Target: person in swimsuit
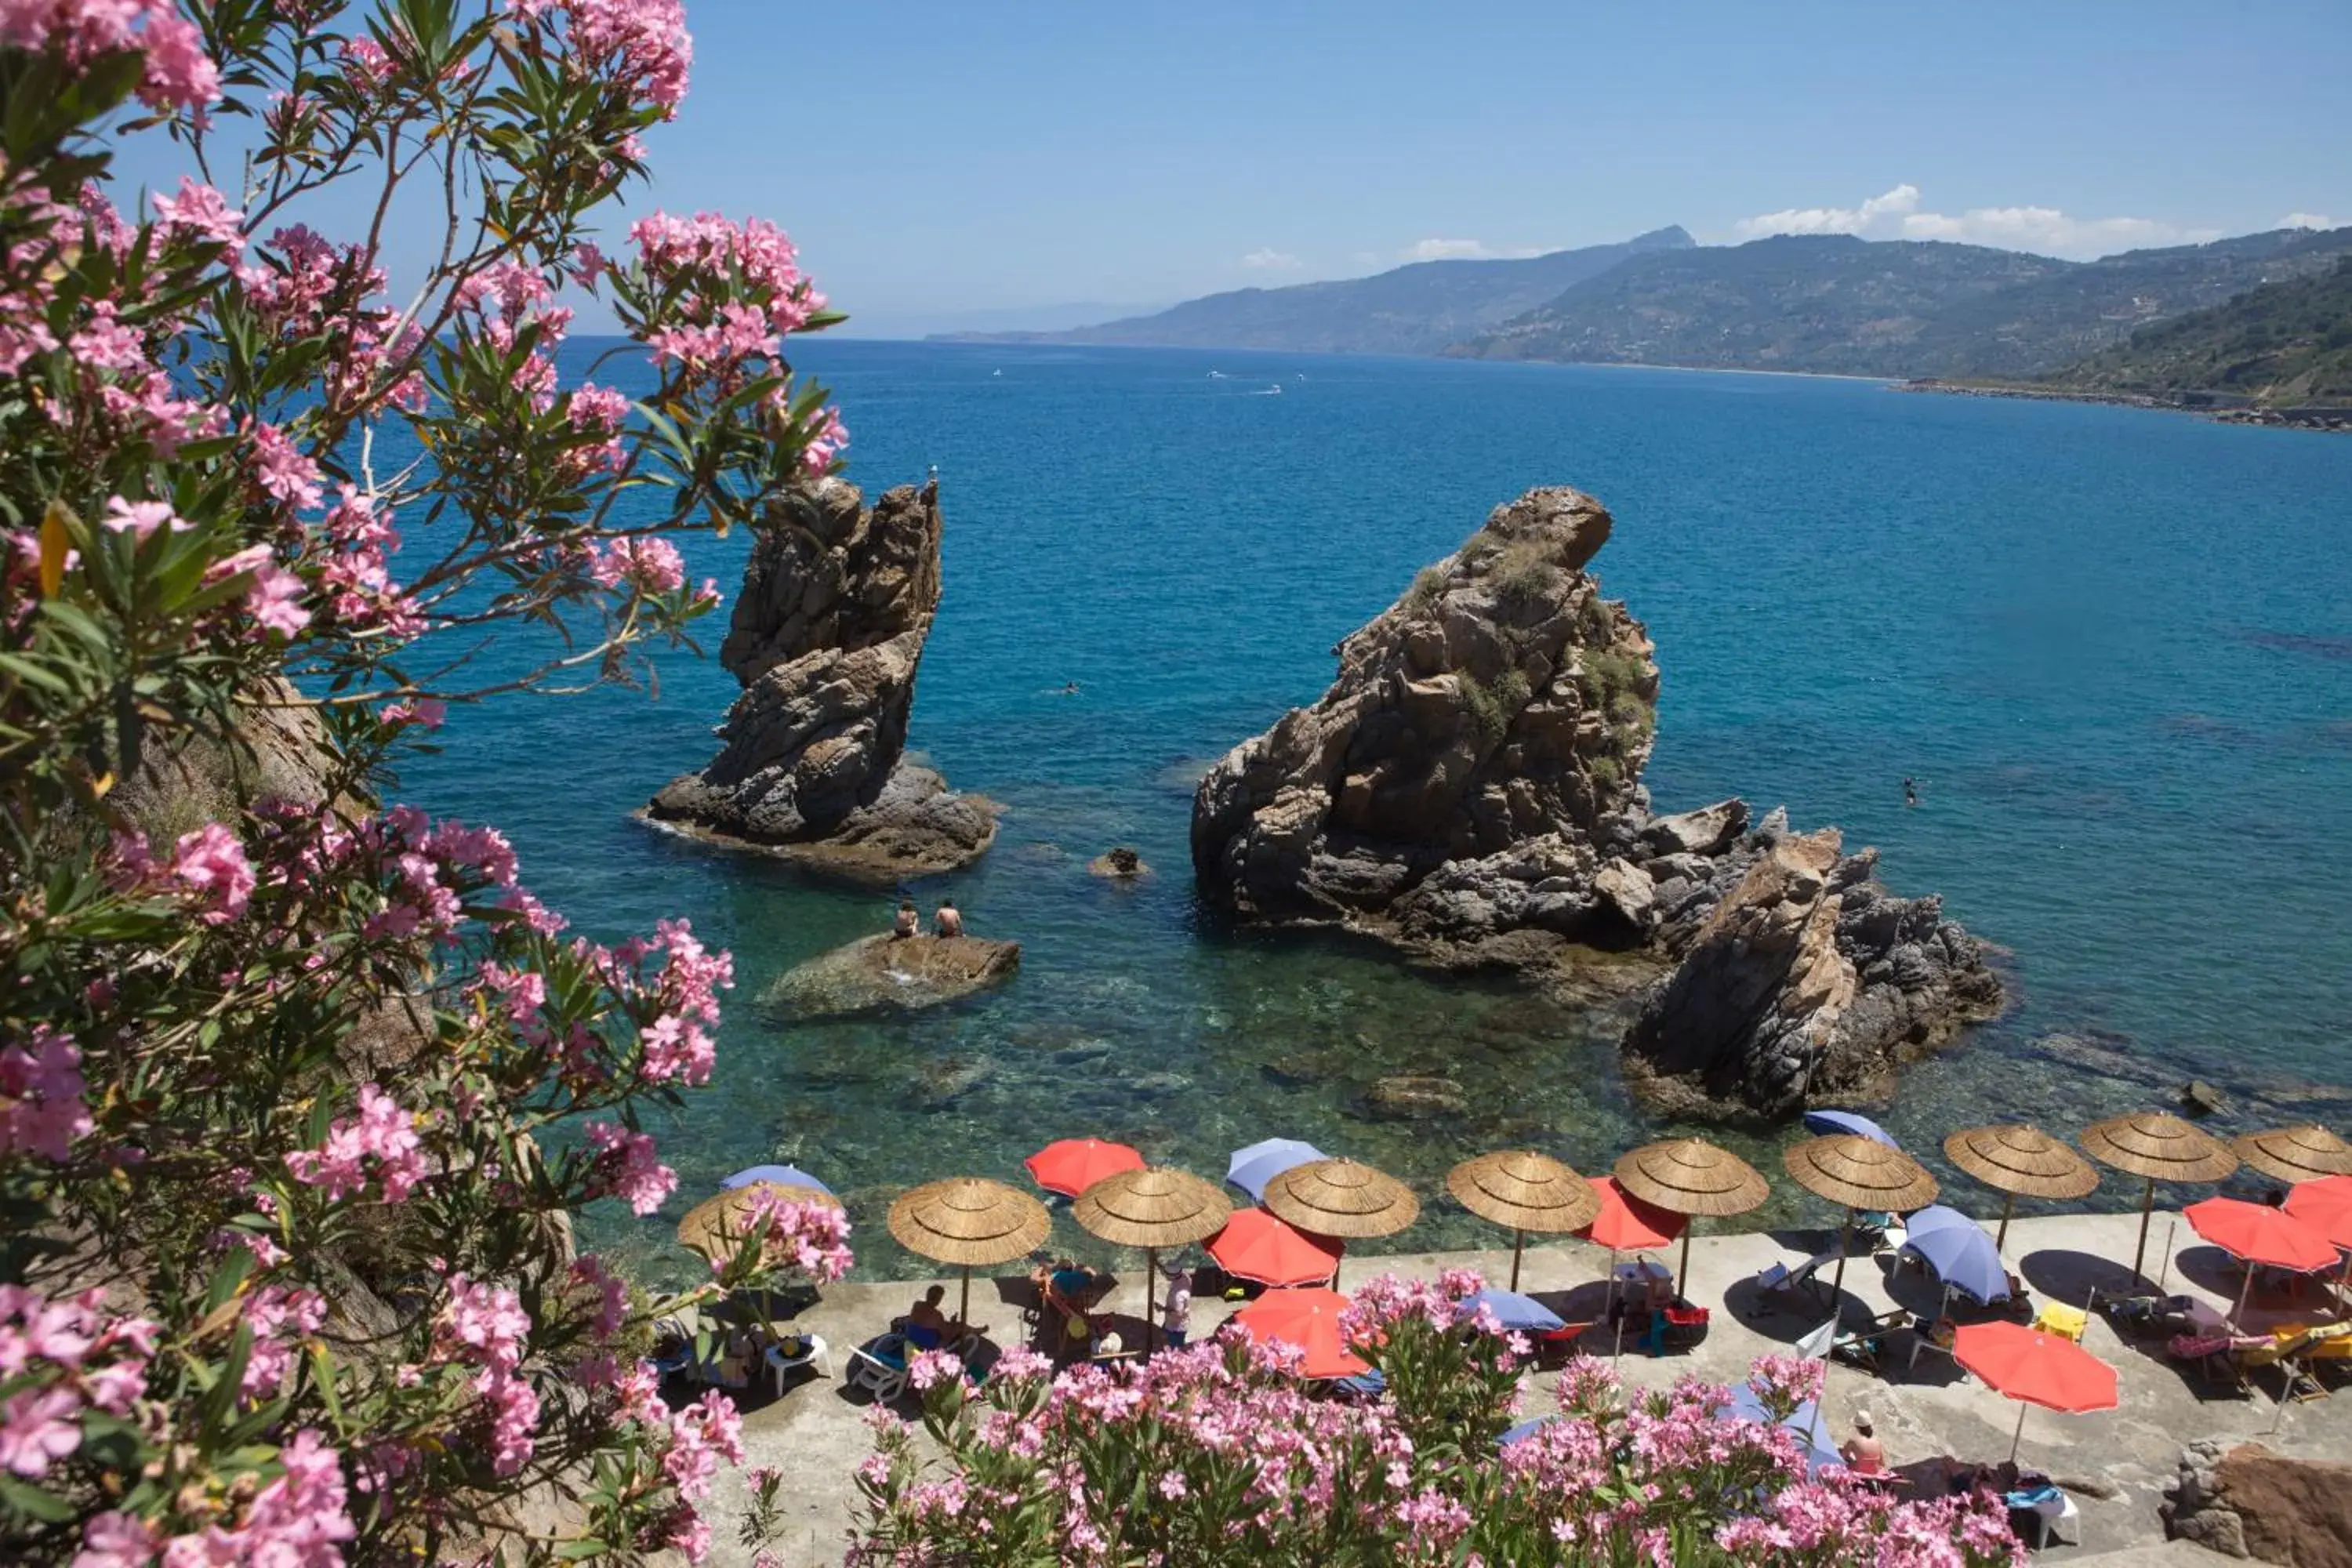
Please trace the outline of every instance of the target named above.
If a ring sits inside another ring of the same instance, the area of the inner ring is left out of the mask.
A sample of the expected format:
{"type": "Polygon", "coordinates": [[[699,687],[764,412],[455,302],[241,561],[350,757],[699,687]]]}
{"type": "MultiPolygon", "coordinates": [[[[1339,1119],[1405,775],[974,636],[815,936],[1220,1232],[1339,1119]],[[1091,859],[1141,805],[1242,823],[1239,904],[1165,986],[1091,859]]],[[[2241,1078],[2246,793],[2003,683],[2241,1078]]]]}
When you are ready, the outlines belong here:
{"type": "Polygon", "coordinates": [[[935,913],[933,922],[934,934],[940,938],[958,938],[963,935],[963,923],[961,914],[950,900],[943,898],[935,913]]]}
{"type": "Polygon", "coordinates": [[[895,941],[913,938],[919,933],[919,917],[917,907],[911,899],[901,900],[891,934],[895,941]]]}
{"type": "Polygon", "coordinates": [[[1867,1412],[1860,1412],[1854,1416],[1853,1434],[1840,1450],[1848,1466],[1856,1475],[1866,1477],[1883,1474],[1886,1468],[1884,1449],[1874,1436],[1873,1420],[1867,1412]]]}
{"type": "Polygon", "coordinates": [[[1906,776],[1902,782],[1906,807],[1915,807],[1919,804],[1915,780],[1906,776]]]}

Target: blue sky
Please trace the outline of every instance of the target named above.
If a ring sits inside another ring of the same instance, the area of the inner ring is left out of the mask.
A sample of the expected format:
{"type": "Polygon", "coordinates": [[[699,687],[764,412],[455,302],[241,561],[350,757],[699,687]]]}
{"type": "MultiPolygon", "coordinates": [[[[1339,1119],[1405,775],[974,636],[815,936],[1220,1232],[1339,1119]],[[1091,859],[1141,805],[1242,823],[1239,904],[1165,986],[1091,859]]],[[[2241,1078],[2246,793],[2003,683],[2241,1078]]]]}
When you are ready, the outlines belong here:
{"type": "MultiPolygon", "coordinates": [[[[922,331],[987,312],[1091,302],[1150,306],[1222,289],[1361,274],[1423,255],[1522,253],[1616,239],[1675,222],[1710,244],[1790,227],[1967,239],[2074,257],[2277,226],[2292,214],[2352,223],[2352,134],[2345,116],[2352,3],[2104,4],[1572,5],[1561,4],[1010,4],[875,0],[823,8],[761,0],[687,0],[697,47],[692,89],[677,121],[649,138],[658,180],[630,205],[764,215],[784,224],[834,300],[876,331],[922,331]]],[[[125,172],[160,182],[169,162],[141,156],[125,172]]]]}

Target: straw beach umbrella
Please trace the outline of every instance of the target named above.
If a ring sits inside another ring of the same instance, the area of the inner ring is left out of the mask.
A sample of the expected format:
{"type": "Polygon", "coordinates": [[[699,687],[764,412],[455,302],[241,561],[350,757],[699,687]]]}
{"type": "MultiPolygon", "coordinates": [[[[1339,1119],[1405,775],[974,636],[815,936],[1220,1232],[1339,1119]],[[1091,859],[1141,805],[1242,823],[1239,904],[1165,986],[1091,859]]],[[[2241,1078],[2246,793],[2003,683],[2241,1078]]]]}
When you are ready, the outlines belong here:
{"type": "Polygon", "coordinates": [[[755,1181],[723,1191],[693,1208],[680,1220],[676,1234],[680,1244],[712,1259],[727,1258],[762,1223],[758,1212],[766,1202],[815,1204],[837,1209],[844,1207],[836,1196],[815,1186],[784,1185],[766,1181],[755,1181]]]}
{"type": "Polygon", "coordinates": [[[1509,1289],[1517,1290],[1525,1235],[1529,1231],[1554,1234],[1573,1232],[1590,1224],[1599,1213],[1600,1200],[1588,1181],[1559,1161],[1533,1152],[1507,1151],[1478,1156],[1455,1166],[1447,1178],[1448,1190],[1463,1206],[1480,1217],[1514,1229],[1514,1249],[1509,1289]]]}
{"type": "Polygon", "coordinates": [[[2291,1184],[2328,1176],[2352,1174],[2352,1144],[2322,1127],[2306,1124],[2243,1135],[2231,1141],[2231,1147],[2244,1164],[2291,1184]]]}
{"type": "Polygon", "coordinates": [[[1842,1206],[1847,1212],[1842,1221],[1840,1254],[1832,1285],[1832,1301],[1839,1300],[1853,1214],[1858,1210],[1904,1213],[1934,1204],[1939,1191],[1935,1179],[1911,1157],[1894,1147],[1857,1134],[1846,1133],[1818,1137],[1792,1146],[1784,1153],[1784,1163],[1790,1176],[1810,1191],[1842,1206]]]}
{"type": "MultiPolygon", "coordinates": [[[[1691,1217],[1722,1217],[1748,1212],[1767,1201],[1769,1185],[1761,1174],[1738,1156],[1701,1140],[1688,1138],[1654,1142],[1631,1152],[1618,1160],[1613,1172],[1620,1189],[1658,1209],[1691,1217]]],[[[1675,1289],[1681,1296],[1687,1277],[1691,1226],[1685,1225],[1675,1289]]]]}
{"type": "Polygon", "coordinates": [[[1267,1183],[1263,1200],[1265,1208],[1295,1226],[1310,1234],[1348,1239],[1383,1237],[1407,1229],[1418,1218],[1419,1202],[1404,1184],[1375,1169],[1339,1157],[1294,1167],[1267,1183]]]}
{"type": "Polygon", "coordinates": [[[2156,1182],[2207,1184],[2223,1181],[2238,1168],[2238,1156],[2223,1142],[2176,1116],[2162,1112],[2142,1112],[2098,1122],[2084,1131],[2078,1140],[2084,1151],[2099,1163],[2146,1179],[2142,1213],[2133,1271],[2135,1278],[2143,1278],[2144,1256],[2156,1182]]]}
{"type": "Polygon", "coordinates": [[[2003,1246],[2017,1195],[2053,1200],[2073,1200],[2087,1195],[2098,1184],[2097,1170],[2071,1146],[2029,1124],[1983,1126],[1955,1132],[1944,1141],[1945,1154],[1960,1171],[2005,1194],[2004,1210],[1995,1241],[1997,1250],[2003,1246]]]}
{"type": "Polygon", "coordinates": [[[1205,1240],[1225,1227],[1232,1212],[1231,1203],[1213,1184],[1182,1170],[1148,1167],[1108,1174],[1085,1190],[1074,1204],[1073,1215],[1087,1232],[1115,1244],[1140,1247],[1146,1254],[1146,1354],[1156,1347],[1156,1251],[1205,1240]]]}
{"type": "Polygon", "coordinates": [[[927,1184],[904,1194],[888,1210],[887,1227],[896,1240],[919,1256],[960,1267],[963,1281],[958,1321],[969,1321],[969,1293],[971,1268],[994,1266],[1026,1255],[1043,1243],[1051,1231],[1051,1215],[1040,1201],[1006,1184],[984,1178],[955,1177],[927,1184]]]}

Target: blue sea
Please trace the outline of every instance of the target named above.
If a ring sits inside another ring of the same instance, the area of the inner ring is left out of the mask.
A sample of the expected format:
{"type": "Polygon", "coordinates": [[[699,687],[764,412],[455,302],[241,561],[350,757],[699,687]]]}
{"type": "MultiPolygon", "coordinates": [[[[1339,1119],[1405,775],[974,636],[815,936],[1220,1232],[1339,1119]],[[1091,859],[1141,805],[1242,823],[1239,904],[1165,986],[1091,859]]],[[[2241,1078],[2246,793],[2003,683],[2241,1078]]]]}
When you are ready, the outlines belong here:
{"type": "MultiPolygon", "coordinates": [[[[1662,811],[1737,795],[1881,848],[1883,878],[1900,893],[1941,892],[1950,913],[2004,950],[2011,1011],[1906,1078],[1887,1125],[1923,1155],[1957,1126],[2027,1118],[2063,1133],[2195,1075],[2273,1107],[2297,1085],[2352,1083],[2352,847],[2339,815],[2352,800],[2352,440],[2099,406],[1904,395],[1870,382],[1639,369],[815,340],[800,364],[835,388],[854,438],[850,476],[870,493],[940,472],[947,591],[921,670],[911,741],[955,783],[1008,805],[999,842],[979,868],[909,889],[926,901],[951,888],[974,932],[1024,943],[1020,974],[996,994],[912,1018],[805,1025],[765,1016],[756,998],[788,966],[887,924],[893,900],[662,837],[627,816],[667,778],[703,763],[736,683],[708,657],[664,652],[655,689],[499,701],[452,714],[446,753],[408,769],[400,795],[512,835],[530,885],[584,930],[612,940],[680,913],[738,963],[716,1079],[655,1128],[684,1182],[666,1217],[591,1213],[588,1232],[658,1277],[686,1268],[666,1237],[677,1212],[740,1164],[788,1159],[845,1194],[866,1273],[910,1272],[880,1224],[890,1196],[919,1180],[967,1172],[1024,1182],[1021,1158],[1056,1136],[1101,1134],[1216,1177],[1232,1149],[1266,1136],[1303,1137],[1411,1180],[1425,1215],[1396,1246],[1490,1245],[1493,1235],[1441,1194],[1444,1172],[1469,1153],[1532,1143],[1592,1172],[1654,1131],[1615,1078],[1616,1011],[1568,1008],[1499,985],[1437,982],[1351,942],[1230,931],[1195,901],[1186,850],[1191,784],[1204,763],[1324,689],[1333,647],[1506,500],[1535,484],[1576,484],[1603,500],[1617,527],[1591,569],[1649,626],[1664,679],[1650,786],[1662,811]],[[1469,1110],[1434,1122],[1370,1120],[1362,1095],[1378,1077],[1422,1070],[1458,1079],[1469,1110]],[[1133,891],[1088,877],[1087,859],[1124,842],[1157,869],[1133,891]],[[2057,1035],[2143,1065],[2144,1075],[2097,1072],[2057,1035]]],[[[690,548],[691,565],[733,588],[749,542],[742,532],[690,548]]],[[[1731,1140],[1777,1175],[1771,1139],[1731,1140]]],[[[1957,1200],[1986,1196],[1946,1170],[1957,1200]]]]}

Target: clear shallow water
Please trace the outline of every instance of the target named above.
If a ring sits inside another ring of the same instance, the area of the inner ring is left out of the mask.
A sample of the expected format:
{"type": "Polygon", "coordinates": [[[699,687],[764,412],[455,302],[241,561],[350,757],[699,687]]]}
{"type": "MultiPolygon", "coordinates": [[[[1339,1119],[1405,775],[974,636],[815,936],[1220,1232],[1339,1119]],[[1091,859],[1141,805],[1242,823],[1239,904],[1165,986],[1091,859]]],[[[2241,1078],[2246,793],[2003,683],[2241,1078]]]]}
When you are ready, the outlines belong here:
{"type": "MultiPolygon", "coordinates": [[[[880,1224],[889,1196],[916,1180],[968,1172],[1022,1181],[1021,1157],[1058,1135],[1108,1135],[1215,1176],[1232,1147],[1269,1135],[1305,1137],[1412,1179],[1425,1208],[1403,1246],[1488,1245],[1494,1234],[1442,1196],[1443,1173],[1467,1153],[1530,1142],[1592,1171],[1651,1132],[1615,1082],[1612,1017],[1575,1015],[1501,988],[1437,984],[1349,944],[1224,931],[1193,901],[1186,847],[1192,771],[1328,683],[1332,647],[1507,498],[1537,483],[1573,482],[1603,499],[1618,526],[1594,569],[1650,627],[1664,678],[1652,789],[1662,810],[1737,795],[1882,847],[1884,877],[1900,892],[1942,891],[1953,913],[2011,952],[2012,1013],[1909,1079],[1888,1124],[1923,1152],[1955,1125],[2028,1116],[2058,1130],[2146,1102],[2150,1091],[2053,1065],[2032,1042],[2053,1032],[2107,1033],[2130,1055],[2231,1087],[2352,1079],[2352,850],[2337,815],[2352,794],[2352,441],[2100,407],[1895,395],[1869,383],[1627,369],[815,341],[803,363],[839,393],[868,495],[939,466],[946,516],[946,595],[923,667],[912,738],[950,777],[1012,807],[992,854],[950,883],[974,931],[1024,943],[1021,974],[997,994],[915,1018],[787,1026],[762,1016],[754,998],[792,963],[886,925],[890,902],[664,838],[625,816],[670,775],[702,763],[735,682],[711,661],[665,655],[659,691],[504,702],[452,716],[448,752],[411,768],[401,793],[434,810],[506,827],[533,888],[585,930],[611,939],[683,913],[739,965],[716,1080],[661,1134],[687,1204],[742,1163],[793,1159],[848,1196],[865,1271],[908,1272],[880,1224]],[[1367,1121],[1360,1095],[1381,1075],[1439,1068],[1465,1084],[1470,1113],[1433,1123],[1367,1121]],[[1160,870],[1131,892],[1087,877],[1086,859],[1123,841],[1160,870]]],[[[667,1222],[595,1213],[590,1235],[666,1273],[667,1222]]],[[[733,588],[748,544],[743,535],[702,544],[691,563],[733,588]]]]}

